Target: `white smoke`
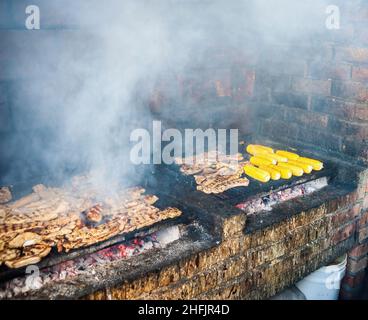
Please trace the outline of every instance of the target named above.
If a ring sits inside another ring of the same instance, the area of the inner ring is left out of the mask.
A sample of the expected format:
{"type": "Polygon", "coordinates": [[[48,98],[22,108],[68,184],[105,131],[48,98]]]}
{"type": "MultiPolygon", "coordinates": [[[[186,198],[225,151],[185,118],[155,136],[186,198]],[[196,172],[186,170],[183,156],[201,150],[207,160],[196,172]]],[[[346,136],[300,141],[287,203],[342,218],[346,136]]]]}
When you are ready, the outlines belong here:
{"type": "MultiPolygon", "coordinates": [[[[152,123],[147,101],[157,78],[175,79],[175,75],[192,72],[193,67],[201,68],[214,63],[206,55],[209,49],[232,47],[240,50],[258,47],[260,42],[277,43],[287,36],[293,39],[310,34],[325,24],[321,17],[325,12],[322,1],[309,1],[306,5],[300,1],[284,0],[280,1],[248,0],[230,2],[218,0],[194,1],[168,0],[157,1],[139,0],[73,1],[67,0],[62,2],[56,1],[40,1],[41,30],[27,33],[27,45],[15,47],[10,72],[16,78],[19,73],[28,75],[24,81],[18,82],[10,93],[14,102],[14,120],[18,129],[14,135],[3,144],[3,155],[12,161],[5,180],[27,179],[33,174],[42,172],[63,178],[66,171],[94,171],[97,185],[110,185],[126,181],[132,172],[129,156],[129,135],[132,130],[152,123]],[[58,21],[69,29],[43,30],[49,19],[58,21]],[[22,150],[20,159],[14,162],[10,156],[22,150]]],[[[173,84],[164,89],[171,93],[174,101],[178,93],[173,84]]],[[[175,120],[176,112],[169,111],[169,116],[175,120]]],[[[197,118],[209,116],[199,111],[197,118]]],[[[212,65],[212,69],[224,66],[212,65]]]]}

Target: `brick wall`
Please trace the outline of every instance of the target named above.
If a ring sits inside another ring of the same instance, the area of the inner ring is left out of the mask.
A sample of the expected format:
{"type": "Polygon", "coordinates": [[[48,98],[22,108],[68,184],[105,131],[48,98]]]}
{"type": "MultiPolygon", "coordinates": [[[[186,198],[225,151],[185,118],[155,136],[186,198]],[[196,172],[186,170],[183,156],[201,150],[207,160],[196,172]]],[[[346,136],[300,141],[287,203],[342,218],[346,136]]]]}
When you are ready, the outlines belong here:
{"type": "MultiPolygon", "coordinates": [[[[150,99],[151,110],[161,118],[177,121],[192,119],[192,126],[240,127],[243,133],[254,133],[258,127],[259,133],[280,139],[291,139],[347,155],[368,162],[368,109],[367,105],[368,91],[368,44],[364,25],[367,6],[361,1],[353,1],[347,4],[342,1],[336,1],[341,8],[342,20],[341,29],[332,31],[322,29],[317,33],[294,42],[276,43],[263,43],[252,38],[254,28],[252,24],[242,25],[244,32],[235,33],[246,35],[238,41],[229,40],[229,34],[221,35],[209,33],[209,44],[192,52],[185,70],[163,70],[163,76],[158,79],[150,99]]],[[[76,22],[75,13],[68,11],[68,2],[62,8],[43,0],[34,1],[42,10],[42,31],[26,31],[24,27],[26,1],[7,1],[2,2],[0,33],[5,45],[0,47],[0,103],[1,121],[0,132],[10,132],[18,123],[14,123],[14,114],[18,114],[17,104],[24,108],[25,102],[17,103],[12,95],[5,98],[9,87],[18,87],[18,82],[34,76],[23,64],[21,68],[17,62],[24,55],[32,56],[31,64],[54,63],[48,58],[44,61],[45,56],[37,49],[38,40],[56,36],[62,52],[63,46],[83,35],[73,28],[76,22]]],[[[26,119],[26,124],[35,123],[32,119],[26,119]]]]}
{"type": "Polygon", "coordinates": [[[256,75],[255,70],[255,59],[256,53],[252,50],[246,52],[233,48],[215,46],[207,49],[202,58],[195,57],[186,71],[166,73],[164,77],[159,79],[151,95],[150,102],[151,111],[163,120],[167,120],[169,125],[178,126],[183,122],[186,126],[205,128],[211,127],[220,128],[240,128],[243,134],[252,134],[256,128],[251,105],[253,98],[256,75]]]}
{"type": "MultiPolygon", "coordinates": [[[[240,128],[244,134],[256,132],[291,145],[295,142],[330,151],[368,164],[368,45],[365,26],[367,5],[362,1],[343,2],[337,1],[341,14],[341,28],[337,30],[327,30],[323,25],[313,33],[309,33],[295,39],[275,42],[257,41],[250,36],[245,47],[241,41],[236,46],[222,47],[226,40],[221,38],[221,44],[208,49],[203,60],[194,60],[202,67],[192,72],[189,80],[180,82],[182,88],[174,98],[182,97],[181,105],[190,104],[195,105],[194,113],[199,114],[198,106],[206,119],[226,118],[231,125],[240,128]]],[[[156,103],[156,110],[167,108],[168,102],[162,99],[156,103]]],[[[155,97],[164,97],[168,85],[163,85],[155,97]]],[[[181,75],[177,77],[184,80],[187,75],[181,75]]],[[[221,127],[221,120],[216,123],[221,127]]]]}
{"type": "Polygon", "coordinates": [[[357,245],[352,250],[348,252],[348,260],[346,276],[343,280],[340,296],[343,299],[355,299],[361,296],[368,265],[368,171],[361,174],[361,182],[360,187],[358,190],[361,200],[360,199],[361,212],[356,223],[356,231],[357,229],[356,237],[357,245]]]}
{"type": "Polygon", "coordinates": [[[295,43],[286,43],[276,49],[264,48],[264,56],[259,63],[259,68],[256,74],[256,89],[259,94],[260,108],[259,113],[264,120],[259,127],[262,134],[286,140],[290,138],[313,146],[317,145],[325,149],[336,152],[368,162],[368,75],[367,71],[368,57],[368,39],[361,34],[366,34],[366,20],[367,4],[358,1],[339,3],[341,14],[341,29],[332,31],[326,30],[308,39],[300,39],[295,43]]]}
{"type": "Polygon", "coordinates": [[[299,211],[291,213],[293,204],[280,204],[280,222],[257,230],[252,229],[250,220],[246,222],[243,213],[224,218],[222,236],[222,242],[216,247],[199,253],[167,267],[134,280],[125,282],[120,285],[104,289],[88,296],[84,299],[264,299],[291,285],[319,267],[323,266],[356,245],[358,233],[357,224],[364,217],[361,213],[362,201],[357,192],[348,192],[332,188],[320,194],[318,199],[297,199],[299,211]],[[313,209],[302,209],[312,205],[313,209]]]}

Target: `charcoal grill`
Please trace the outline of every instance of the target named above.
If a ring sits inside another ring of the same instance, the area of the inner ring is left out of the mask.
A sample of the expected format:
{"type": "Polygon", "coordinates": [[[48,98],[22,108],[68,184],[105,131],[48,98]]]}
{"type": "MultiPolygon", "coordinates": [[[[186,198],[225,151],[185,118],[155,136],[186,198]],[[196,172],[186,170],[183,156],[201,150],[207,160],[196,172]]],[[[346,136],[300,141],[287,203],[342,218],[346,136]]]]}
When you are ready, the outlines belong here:
{"type": "MultiPolygon", "coordinates": [[[[324,162],[324,169],[320,171],[314,171],[310,174],[292,178],[288,180],[271,181],[267,183],[261,183],[251,178],[249,186],[230,189],[220,194],[206,194],[196,189],[196,183],[193,176],[188,176],[181,173],[179,166],[175,164],[169,165],[162,164],[136,167],[134,175],[136,179],[130,179],[130,186],[141,186],[145,188],[147,193],[157,195],[160,199],[154,204],[161,209],[170,206],[177,207],[182,211],[182,215],[178,218],[161,221],[150,226],[117,236],[91,246],[74,250],[67,253],[58,253],[55,249],[37,265],[40,269],[53,266],[63,262],[87,255],[111,246],[131,239],[138,234],[147,234],[172,225],[185,225],[189,231],[189,239],[183,240],[188,242],[199,240],[203,241],[204,234],[208,237],[202,250],[206,248],[211,248],[221,242],[223,236],[222,232],[223,222],[227,217],[246,214],[235,206],[254,197],[262,197],[274,192],[282,190],[324,177],[328,180],[329,185],[336,194],[340,191],[347,192],[350,183],[352,186],[350,190],[354,190],[354,181],[344,182],[344,189],[333,188],[346,174],[342,165],[334,158],[326,154],[309,153],[300,147],[299,152],[305,156],[317,158],[324,162]]],[[[307,208],[298,207],[298,201],[290,201],[289,209],[282,211],[275,209],[266,213],[262,212],[248,218],[243,233],[250,233],[281,221],[284,218],[307,208]]],[[[29,193],[33,185],[40,183],[47,185],[59,184],[61,182],[53,179],[46,179],[42,181],[34,181],[26,183],[15,184],[12,188],[13,194],[15,199],[29,193]]],[[[11,269],[1,266],[0,271],[0,284],[8,280],[25,274],[25,268],[11,269]]],[[[285,145],[256,138],[247,137],[245,145],[239,145],[239,150],[244,151],[246,144],[251,143],[265,144],[277,149],[287,149],[285,145]]],[[[146,267],[146,271],[158,267],[156,265],[146,267]]],[[[132,271],[132,280],[137,275],[132,271]]],[[[318,203],[318,197],[312,196],[318,203]]],[[[249,156],[243,152],[245,159],[249,156]]],[[[164,263],[168,263],[172,260],[168,259],[164,263]]]]}
{"type": "MultiPolygon", "coordinates": [[[[121,234],[104,241],[89,246],[60,253],[53,247],[49,255],[36,264],[39,269],[49,267],[93,253],[105,248],[127,241],[138,235],[148,234],[170,226],[179,225],[184,225],[188,227],[190,235],[194,241],[198,235],[196,230],[192,225],[193,221],[202,222],[203,228],[213,228],[214,223],[211,220],[211,216],[200,214],[201,210],[195,208],[173,196],[167,193],[167,190],[160,189],[152,186],[149,181],[149,174],[144,174],[141,172],[137,172],[137,177],[144,176],[144,180],[137,178],[135,182],[131,180],[129,186],[143,186],[146,190],[145,194],[152,194],[156,195],[160,198],[155,204],[160,210],[169,207],[176,207],[182,211],[182,215],[178,217],[157,222],[153,224],[127,233],[121,234]]],[[[12,269],[4,265],[0,267],[0,284],[18,276],[23,276],[26,272],[27,267],[12,269]]],[[[40,182],[39,180],[32,183],[21,183],[11,186],[14,201],[21,197],[32,192],[32,186],[40,182]]],[[[56,185],[61,182],[46,178],[41,182],[47,185],[56,185]]],[[[145,171],[148,169],[142,166],[138,171],[145,171]]]]}
{"type": "MultiPolygon", "coordinates": [[[[167,165],[143,166],[137,167],[135,173],[136,179],[130,180],[130,186],[139,185],[145,188],[147,193],[157,195],[160,199],[154,204],[160,208],[172,206],[178,208],[184,213],[179,217],[158,222],[150,226],[117,236],[91,246],[73,250],[67,253],[58,253],[54,247],[52,252],[37,265],[40,268],[50,267],[60,263],[86,255],[133,238],[137,234],[153,232],[161,228],[179,224],[189,225],[194,221],[202,221],[204,226],[212,233],[216,233],[211,213],[207,212],[203,214],[203,208],[212,208],[213,202],[223,203],[229,212],[237,210],[234,206],[254,197],[263,197],[273,192],[282,190],[324,177],[332,181],[338,176],[338,166],[333,161],[319,157],[324,163],[324,169],[320,171],[314,171],[310,174],[292,178],[288,180],[269,181],[268,183],[261,183],[249,177],[250,182],[249,186],[233,188],[219,194],[212,194],[208,195],[196,190],[196,183],[193,176],[184,175],[177,164],[167,165]],[[200,194],[200,206],[190,206],[190,193],[200,194]]],[[[10,269],[5,266],[0,266],[0,283],[20,275],[24,275],[26,267],[17,269],[10,269]]],[[[41,181],[34,181],[34,183],[20,183],[11,187],[15,200],[31,191],[31,187],[41,181]]],[[[272,142],[269,146],[279,149],[284,149],[287,147],[272,142]]],[[[46,178],[40,182],[50,185],[50,180],[46,178]]],[[[261,140],[253,139],[249,143],[261,143],[261,140]]],[[[245,145],[239,145],[239,151],[245,150],[245,145]]],[[[250,156],[242,152],[245,159],[250,156]]],[[[52,180],[53,185],[61,182],[52,180]]],[[[249,136],[244,140],[249,141],[249,136]]],[[[218,238],[218,234],[213,237],[218,238]]]]}
{"type": "MultiPolygon", "coordinates": [[[[262,197],[274,192],[283,190],[312,181],[316,180],[323,177],[326,177],[328,181],[332,181],[337,177],[339,169],[338,165],[333,161],[325,157],[325,158],[315,154],[314,157],[320,159],[324,164],[324,168],[320,171],[314,171],[310,174],[305,174],[301,177],[293,177],[287,180],[283,179],[276,181],[271,180],[266,183],[262,183],[252,178],[247,177],[251,183],[246,187],[238,187],[227,190],[222,193],[208,195],[209,199],[214,198],[224,201],[231,206],[234,206],[239,203],[247,200],[253,197],[262,197]]],[[[161,184],[176,186],[172,192],[183,193],[185,189],[190,192],[201,192],[196,189],[197,185],[193,176],[191,175],[184,175],[180,170],[180,166],[176,164],[170,165],[160,165],[155,167],[153,173],[154,171],[153,179],[157,179],[156,176],[160,178],[161,184]]],[[[266,144],[276,149],[286,150],[287,147],[274,142],[266,144]]],[[[244,152],[245,146],[243,144],[238,147],[245,159],[249,158],[249,154],[244,152]]],[[[256,139],[249,140],[248,136],[246,141],[249,141],[245,144],[254,143],[262,144],[262,140],[256,139]]]]}

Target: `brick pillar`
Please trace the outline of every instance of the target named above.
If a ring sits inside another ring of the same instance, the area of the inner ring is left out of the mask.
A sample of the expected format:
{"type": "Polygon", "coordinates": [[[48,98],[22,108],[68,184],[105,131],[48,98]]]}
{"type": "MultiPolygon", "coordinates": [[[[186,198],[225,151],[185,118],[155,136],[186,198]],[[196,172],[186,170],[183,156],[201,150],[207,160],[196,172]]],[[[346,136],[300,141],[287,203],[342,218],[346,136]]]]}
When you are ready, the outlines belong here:
{"type": "Polygon", "coordinates": [[[343,280],[340,295],[340,299],[356,299],[362,294],[365,278],[368,273],[368,221],[368,171],[365,171],[362,175],[358,191],[361,195],[362,211],[357,222],[357,232],[356,236],[358,245],[348,253],[348,261],[346,275],[343,280]]]}

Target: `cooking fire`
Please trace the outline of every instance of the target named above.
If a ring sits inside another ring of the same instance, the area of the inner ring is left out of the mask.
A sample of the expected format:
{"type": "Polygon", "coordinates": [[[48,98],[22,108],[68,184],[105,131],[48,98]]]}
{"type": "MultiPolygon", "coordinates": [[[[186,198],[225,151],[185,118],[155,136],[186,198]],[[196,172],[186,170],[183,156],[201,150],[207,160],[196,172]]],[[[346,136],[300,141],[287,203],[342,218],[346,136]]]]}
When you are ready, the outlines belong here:
{"type": "Polygon", "coordinates": [[[10,268],[18,268],[37,263],[49,254],[54,246],[60,252],[89,246],[113,237],[119,234],[126,233],[148,226],[162,220],[179,216],[182,212],[176,208],[168,208],[161,210],[153,206],[159,198],[153,195],[142,195],[146,191],[142,188],[134,188],[122,190],[112,197],[101,199],[96,199],[97,195],[95,190],[88,183],[88,177],[75,177],[69,188],[48,188],[43,185],[34,186],[32,193],[8,205],[4,205],[0,208],[1,212],[0,239],[1,250],[0,261],[10,268]]]}
{"type": "Polygon", "coordinates": [[[75,300],[263,300],[271,299],[332,300],[362,299],[367,296],[368,240],[368,77],[367,2],[362,0],[330,2],[326,0],[294,1],[234,0],[230,3],[218,0],[169,1],[113,0],[36,1],[32,4],[11,0],[1,0],[0,8],[0,300],[68,299],[75,300]]]}

